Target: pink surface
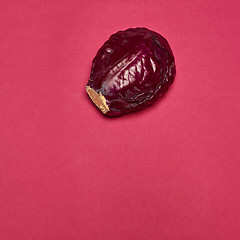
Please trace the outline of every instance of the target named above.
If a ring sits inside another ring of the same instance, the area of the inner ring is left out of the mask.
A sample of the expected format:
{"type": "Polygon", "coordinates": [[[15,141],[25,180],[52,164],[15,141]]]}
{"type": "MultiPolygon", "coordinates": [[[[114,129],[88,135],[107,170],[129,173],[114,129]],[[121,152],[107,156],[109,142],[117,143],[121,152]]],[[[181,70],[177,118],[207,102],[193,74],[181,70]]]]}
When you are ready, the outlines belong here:
{"type": "Polygon", "coordinates": [[[85,1],[1,0],[0,15],[0,200],[0,240],[30,240],[34,239],[55,240],[194,240],[240,240],[240,145],[239,111],[240,93],[239,43],[240,33],[239,0],[203,1],[132,1],[85,1]],[[177,76],[167,96],[152,107],[137,113],[114,119],[104,118],[88,99],[84,88],[90,74],[91,62],[98,49],[111,34],[117,31],[136,26],[144,26],[160,33],[168,39],[176,58],[177,76]]]}

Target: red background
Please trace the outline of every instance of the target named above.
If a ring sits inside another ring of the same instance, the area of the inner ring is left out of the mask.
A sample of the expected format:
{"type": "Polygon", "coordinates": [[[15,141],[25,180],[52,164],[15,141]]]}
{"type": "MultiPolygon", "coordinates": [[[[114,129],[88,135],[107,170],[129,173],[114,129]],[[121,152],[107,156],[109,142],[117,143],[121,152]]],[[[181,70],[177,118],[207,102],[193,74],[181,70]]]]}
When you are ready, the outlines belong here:
{"type": "Polygon", "coordinates": [[[240,7],[239,0],[172,1],[134,0],[123,1],[91,0],[86,1],[0,0],[0,173],[0,240],[28,240],[32,239],[57,240],[156,240],[240,240],[240,146],[239,109],[240,93],[239,69],[240,7]],[[119,30],[138,26],[144,26],[160,33],[168,39],[176,58],[177,77],[166,97],[151,107],[140,112],[113,119],[104,117],[91,102],[84,90],[90,74],[91,62],[98,49],[111,34],[119,30]]]}

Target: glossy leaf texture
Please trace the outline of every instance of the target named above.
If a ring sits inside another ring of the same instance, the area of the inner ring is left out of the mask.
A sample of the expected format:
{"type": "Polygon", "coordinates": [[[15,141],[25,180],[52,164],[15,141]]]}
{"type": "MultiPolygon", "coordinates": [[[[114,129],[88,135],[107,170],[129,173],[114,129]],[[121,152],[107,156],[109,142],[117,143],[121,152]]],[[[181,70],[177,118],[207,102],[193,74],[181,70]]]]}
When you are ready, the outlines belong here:
{"type": "Polygon", "coordinates": [[[151,104],[164,95],[174,80],[176,74],[175,61],[172,51],[166,39],[159,34],[146,28],[131,28],[124,31],[120,31],[110,36],[110,37],[98,51],[92,63],[91,74],[86,87],[92,89],[98,94],[103,96],[107,105],[107,109],[104,113],[110,116],[119,116],[134,111],[142,109],[151,104]]]}

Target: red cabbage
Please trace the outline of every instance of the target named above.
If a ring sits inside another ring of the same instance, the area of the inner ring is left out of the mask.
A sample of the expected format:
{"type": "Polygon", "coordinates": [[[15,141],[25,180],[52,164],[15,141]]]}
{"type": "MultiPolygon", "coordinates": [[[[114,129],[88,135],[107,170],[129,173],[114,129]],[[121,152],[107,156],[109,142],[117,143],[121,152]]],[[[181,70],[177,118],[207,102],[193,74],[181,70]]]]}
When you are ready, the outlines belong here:
{"type": "Polygon", "coordinates": [[[111,116],[117,116],[121,115],[144,108],[154,102],[165,94],[169,87],[173,82],[176,74],[175,61],[172,51],[166,39],[156,32],[143,28],[131,28],[124,31],[120,31],[110,36],[110,37],[98,51],[92,63],[90,79],[85,87],[88,94],[97,107],[105,114],[111,116]]]}

